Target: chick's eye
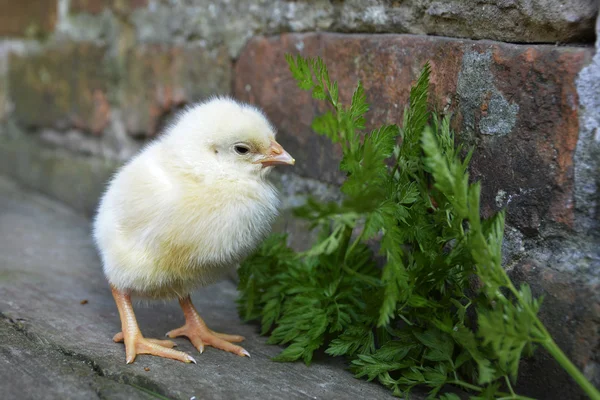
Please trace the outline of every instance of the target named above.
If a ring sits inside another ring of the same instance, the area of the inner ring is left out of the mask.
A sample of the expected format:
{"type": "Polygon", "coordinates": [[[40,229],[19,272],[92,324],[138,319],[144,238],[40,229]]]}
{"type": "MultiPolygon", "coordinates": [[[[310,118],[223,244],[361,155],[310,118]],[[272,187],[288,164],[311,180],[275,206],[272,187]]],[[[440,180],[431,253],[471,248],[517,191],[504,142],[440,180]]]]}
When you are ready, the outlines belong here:
{"type": "Polygon", "coordinates": [[[247,146],[241,145],[235,145],[234,148],[235,152],[241,155],[247,154],[250,150],[247,146]]]}

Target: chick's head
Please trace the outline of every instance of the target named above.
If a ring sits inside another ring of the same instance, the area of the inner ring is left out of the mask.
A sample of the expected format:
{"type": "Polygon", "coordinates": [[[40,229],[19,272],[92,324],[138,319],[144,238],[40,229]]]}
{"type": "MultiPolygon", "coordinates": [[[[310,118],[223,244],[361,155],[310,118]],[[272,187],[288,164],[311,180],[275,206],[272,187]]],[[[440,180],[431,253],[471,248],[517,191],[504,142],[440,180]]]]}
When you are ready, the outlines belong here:
{"type": "Polygon", "coordinates": [[[187,165],[203,173],[210,171],[216,174],[263,177],[277,164],[292,165],[296,162],[275,139],[276,132],[262,112],[253,106],[227,98],[215,98],[205,103],[199,104],[184,111],[170,128],[164,140],[176,149],[177,155],[187,165]]]}

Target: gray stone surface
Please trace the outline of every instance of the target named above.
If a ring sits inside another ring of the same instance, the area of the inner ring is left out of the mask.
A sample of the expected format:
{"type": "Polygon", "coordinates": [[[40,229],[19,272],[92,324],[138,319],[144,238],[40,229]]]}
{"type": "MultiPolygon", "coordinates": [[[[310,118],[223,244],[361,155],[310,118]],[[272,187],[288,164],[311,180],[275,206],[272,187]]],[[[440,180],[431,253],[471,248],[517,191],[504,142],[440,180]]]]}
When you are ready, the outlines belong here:
{"type": "Polygon", "coordinates": [[[11,319],[4,315],[0,315],[0,336],[2,340],[0,347],[0,376],[2,395],[4,399],[93,399],[98,398],[109,399],[150,399],[155,398],[128,384],[106,377],[93,361],[77,355],[59,347],[52,346],[40,337],[29,333],[24,330],[23,321],[11,319]]]}
{"type": "Polygon", "coordinates": [[[43,143],[37,136],[28,134],[10,123],[0,124],[0,175],[8,176],[26,186],[48,195],[66,204],[89,217],[94,214],[98,200],[105,187],[106,182],[120,163],[110,158],[92,157],[88,154],[75,153],[61,147],[52,146],[47,143],[43,143]]]}
{"type": "Polygon", "coordinates": [[[475,121],[476,111],[481,108],[481,98],[489,97],[487,114],[479,119],[478,131],[484,135],[494,135],[503,136],[511,133],[516,123],[519,107],[517,103],[507,101],[503,95],[494,85],[494,77],[490,69],[492,62],[492,52],[488,50],[485,54],[474,51],[467,52],[463,55],[462,66],[458,76],[457,93],[461,111],[464,119],[463,129],[471,132],[475,131],[475,121]]]}
{"type": "Polygon", "coordinates": [[[247,40],[254,35],[287,32],[326,31],[430,34],[444,36],[519,42],[545,43],[562,42],[590,42],[594,35],[594,19],[599,4],[594,0],[574,0],[567,2],[560,0],[410,0],[400,1],[378,0],[188,0],[156,0],[148,2],[148,7],[138,7],[127,16],[107,8],[103,13],[68,12],[69,0],[60,0],[57,39],[66,37],[76,40],[92,40],[100,42],[116,42],[119,34],[133,26],[137,40],[147,43],[180,43],[196,41],[209,45],[225,44],[233,57],[237,56],[247,40]]]}
{"type": "Polygon", "coordinates": [[[199,40],[211,46],[223,42],[229,49],[231,56],[236,57],[248,39],[257,33],[289,31],[326,30],[332,25],[335,12],[334,6],[327,0],[302,1],[260,0],[240,0],[236,1],[224,0],[177,0],[173,1],[158,1],[146,9],[138,9],[133,13],[131,18],[136,29],[138,41],[151,43],[180,42],[199,40]]]}
{"type": "Polygon", "coordinates": [[[307,1],[263,0],[246,0],[233,2],[229,0],[165,0],[156,2],[147,9],[139,9],[134,12],[133,19],[140,41],[182,41],[198,38],[208,41],[222,42],[227,44],[233,57],[237,54],[247,39],[257,33],[300,32],[314,30],[351,32],[410,33],[497,40],[515,42],[567,42],[590,41],[594,36],[593,23],[599,5],[593,0],[575,0],[568,2],[557,0],[456,0],[445,1],[427,0],[388,1],[384,0],[307,1]]]}
{"type": "MultiPolygon", "coordinates": [[[[265,344],[265,339],[257,335],[257,327],[241,323],[237,315],[234,303],[236,292],[233,283],[226,281],[199,291],[194,297],[194,302],[207,323],[215,330],[243,334],[246,338],[244,345],[253,357],[243,358],[209,348],[200,356],[186,340],[176,339],[180,349],[194,354],[199,364],[193,365],[142,355],[131,365],[124,364],[124,345],[113,343],[110,337],[120,329],[118,315],[89,235],[88,220],[53,202],[23,191],[7,180],[0,179],[0,338],[0,389],[3,399],[69,399],[73,398],[132,399],[151,398],[143,389],[174,399],[278,399],[362,399],[391,398],[390,392],[378,385],[355,380],[340,361],[320,358],[309,368],[300,363],[284,364],[269,361],[280,349],[265,344]]],[[[142,332],[149,337],[159,337],[184,321],[176,303],[135,304],[142,332]]]]}
{"type": "Polygon", "coordinates": [[[596,25],[597,36],[596,53],[591,63],[581,71],[577,84],[577,89],[581,105],[580,118],[580,129],[575,156],[574,174],[575,184],[575,206],[578,230],[600,236],[600,18],[598,18],[596,25]]]}
{"type": "Polygon", "coordinates": [[[598,2],[594,0],[451,0],[442,1],[435,0],[414,0],[424,9],[423,24],[428,34],[466,37],[477,39],[489,39],[514,42],[557,42],[586,41],[593,39],[593,25],[595,16],[598,10],[598,2]]]}

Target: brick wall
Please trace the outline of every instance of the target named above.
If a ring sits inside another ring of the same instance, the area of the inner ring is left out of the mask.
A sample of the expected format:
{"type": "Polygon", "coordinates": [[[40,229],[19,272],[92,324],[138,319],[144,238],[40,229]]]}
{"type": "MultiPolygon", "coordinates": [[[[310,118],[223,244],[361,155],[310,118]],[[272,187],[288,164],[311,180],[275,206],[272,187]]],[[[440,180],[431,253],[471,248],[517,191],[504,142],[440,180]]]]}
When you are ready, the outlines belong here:
{"type": "MultiPolygon", "coordinates": [[[[310,131],[310,123],[318,108],[308,94],[298,91],[288,72],[283,56],[286,52],[323,56],[335,78],[340,81],[340,94],[347,99],[357,79],[363,81],[372,110],[368,123],[400,122],[410,86],[426,60],[433,66],[431,97],[438,108],[452,111],[460,140],[476,147],[470,174],[482,181],[484,214],[508,207],[505,259],[515,281],[529,281],[538,295],[545,295],[544,319],[565,350],[594,382],[600,386],[600,195],[600,58],[593,43],[600,29],[595,23],[599,5],[593,0],[519,0],[420,0],[390,1],[182,0],[0,0],[0,172],[53,196],[91,215],[105,182],[116,167],[155,136],[178,108],[214,94],[230,94],[263,107],[280,132],[280,139],[298,160],[296,169],[276,177],[287,208],[299,204],[307,192],[332,197],[341,177],[336,167],[341,151],[310,131]]],[[[542,398],[578,398],[580,392],[550,359],[540,352],[522,368],[521,392],[542,398]]],[[[295,246],[306,246],[307,232],[295,220],[285,217],[276,227],[289,231],[295,246]]]]}

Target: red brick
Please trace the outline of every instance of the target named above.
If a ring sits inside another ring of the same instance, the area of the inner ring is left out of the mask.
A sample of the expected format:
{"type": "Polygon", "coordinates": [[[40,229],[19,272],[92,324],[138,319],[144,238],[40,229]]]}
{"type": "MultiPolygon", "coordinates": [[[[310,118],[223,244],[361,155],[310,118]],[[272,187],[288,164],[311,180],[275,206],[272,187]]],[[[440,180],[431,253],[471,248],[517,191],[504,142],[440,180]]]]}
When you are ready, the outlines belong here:
{"type": "Polygon", "coordinates": [[[53,127],[60,129],[73,127],[99,135],[109,122],[110,109],[107,92],[110,77],[105,48],[88,43],[70,43],[57,48],[50,48],[38,54],[28,55],[11,55],[9,62],[10,96],[15,106],[14,115],[21,124],[31,127],[53,127]]]}
{"type": "Polygon", "coordinates": [[[143,8],[148,6],[148,0],[71,0],[70,11],[75,13],[84,12],[92,14],[99,14],[107,8],[120,13],[127,13],[137,8],[143,8]]]}
{"type": "Polygon", "coordinates": [[[18,1],[10,0],[0,0],[0,35],[9,36],[34,36],[45,33],[52,32],[56,26],[58,7],[57,0],[22,0],[18,1]]]}
{"type": "Polygon", "coordinates": [[[498,202],[503,208],[510,199],[508,214],[509,222],[527,232],[535,233],[543,221],[550,220],[571,226],[573,222],[573,153],[578,134],[578,101],[574,83],[578,73],[591,58],[592,49],[531,45],[516,45],[493,42],[461,40],[436,37],[401,35],[288,34],[276,37],[253,39],[244,50],[236,64],[234,90],[237,97],[262,106],[281,132],[281,140],[297,159],[296,171],[303,175],[338,184],[343,178],[337,170],[340,149],[330,145],[327,140],[311,132],[310,123],[313,117],[324,108],[308,94],[298,89],[288,70],[284,55],[289,53],[323,57],[333,78],[339,80],[341,98],[348,101],[358,78],[363,82],[372,110],[368,118],[369,124],[401,123],[410,88],[426,61],[431,61],[432,71],[430,99],[438,110],[446,109],[454,114],[453,126],[460,132],[462,141],[476,146],[471,172],[474,178],[482,181],[484,212],[489,213],[498,209],[497,198],[499,190],[507,193],[498,202]],[[498,126],[506,130],[503,134],[482,134],[481,125],[489,115],[499,117],[498,126]],[[513,123],[502,111],[494,111],[495,100],[500,95],[509,107],[518,107],[513,123]]]}
{"type": "Polygon", "coordinates": [[[222,48],[216,51],[211,51],[197,47],[174,47],[155,45],[149,45],[136,48],[127,55],[127,72],[123,84],[123,92],[121,98],[123,113],[128,132],[135,135],[144,135],[151,136],[157,133],[164,118],[177,107],[187,103],[198,101],[212,95],[229,93],[231,84],[231,63],[226,49],[222,48]]]}

